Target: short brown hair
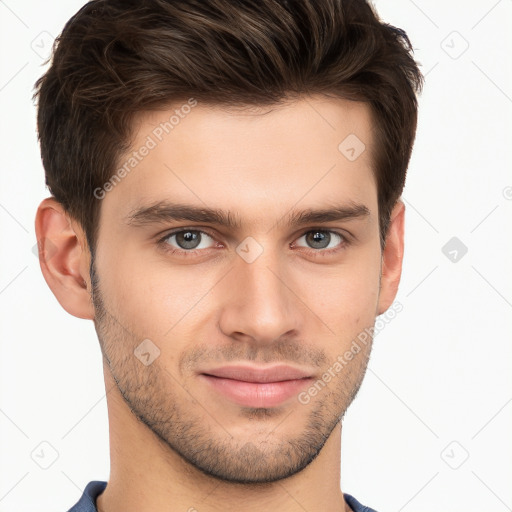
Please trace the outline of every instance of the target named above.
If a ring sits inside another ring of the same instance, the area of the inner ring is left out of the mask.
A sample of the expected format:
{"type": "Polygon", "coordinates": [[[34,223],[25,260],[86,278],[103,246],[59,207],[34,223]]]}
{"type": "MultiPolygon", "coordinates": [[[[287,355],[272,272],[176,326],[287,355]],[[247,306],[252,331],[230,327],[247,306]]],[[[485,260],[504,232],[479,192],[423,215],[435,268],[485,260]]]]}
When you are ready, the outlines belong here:
{"type": "Polygon", "coordinates": [[[37,126],[47,186],[52,194],[84,229],[91,252],[95,252],[101,202],[92,192],[109,180],[124,152],[129,149],[133,122],[137,113],[161,108],[180,99],[191,97],[211,104],[226,105],[275,105],[288,97],[315,93],[368,103],[376,126],[374,169],[377,184],[381,246],[384,246],[391,211],[402,192],[416,131],[417,117],[417,94],[422,90],[423,77],[412,55],[412,46],[405,32],[381,21],[371,5],[364,0],[124,0],[95,0],[87,3],[67,23],[54,44],[51,65],[35,84],[34,98],[38,100],[37,126]]]}

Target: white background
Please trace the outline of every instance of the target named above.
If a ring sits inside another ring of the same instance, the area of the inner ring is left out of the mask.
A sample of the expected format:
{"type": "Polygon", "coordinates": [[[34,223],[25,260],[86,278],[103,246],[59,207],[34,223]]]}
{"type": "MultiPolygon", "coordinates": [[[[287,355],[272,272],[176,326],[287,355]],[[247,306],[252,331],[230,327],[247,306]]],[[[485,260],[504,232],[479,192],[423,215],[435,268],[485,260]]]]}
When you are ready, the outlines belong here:
{"type": "MultiPolygon", "coordinates": [[[[359,395],[345,417],[342,450],[342,489],[380,512],[439,511],[471,511],[504,512],[512,509],[512,328],[511,230],[512,208],[512,1],[378,0],[375,4],[382,19],[407,31],[427,82],[420,100],[419,126],[404,197],[407,209],[405,262],[398,299],[404,308],[376,337],[369,369],[359,395]],[[453,263],[441,249],[454,236],[469,249],[453,263]]],[[[0,256],[0,512],[65,511],[76,502],[88,481],[109,479],[108,424],[100,351],[92,322],[73,318],[60,307],[44,281],[35,254],[34,216],[38,204],[47,194],[35,131],[35,108],[31,100],[33,84],[45,69],[41,65],[53,38],[84,2],[75,0],[0,1],[0,103],[1,107],[0,256]],[[51,443],[59,456],[48,469],[42,469],[30,455],[43,449],[48,464],[53,450],[40,442],[51,443]]]]}

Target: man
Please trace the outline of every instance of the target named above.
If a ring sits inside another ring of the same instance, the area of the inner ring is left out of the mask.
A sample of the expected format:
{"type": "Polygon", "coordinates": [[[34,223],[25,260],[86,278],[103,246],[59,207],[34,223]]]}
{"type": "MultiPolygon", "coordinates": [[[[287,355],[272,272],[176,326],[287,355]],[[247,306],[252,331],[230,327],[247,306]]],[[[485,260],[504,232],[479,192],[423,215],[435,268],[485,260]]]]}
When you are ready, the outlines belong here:
{"type": "Polygon", "coordinates": [[[400,200],[417,124],[417,98],[423,78],[412,56],[406,33],[380,21],[370,5],[361,0],[273,0],[238,2],[226,0],[99,0],[88,3],[69,21],[57,41],[51,66],[36,84],[39,134],[46,181],[53,196],[42,201],[35,218],[42,273],[63,309],[76,317],[94,320],[103,356],[110,431],[111,474],[108,482],[91,481],[72,511],[129,512],[220,511],[370,511],[340,488],[341,419],[361,386],[370,353],[374,320],[392,306],[398,288],[403,257],[404,203],[400,200]]]}

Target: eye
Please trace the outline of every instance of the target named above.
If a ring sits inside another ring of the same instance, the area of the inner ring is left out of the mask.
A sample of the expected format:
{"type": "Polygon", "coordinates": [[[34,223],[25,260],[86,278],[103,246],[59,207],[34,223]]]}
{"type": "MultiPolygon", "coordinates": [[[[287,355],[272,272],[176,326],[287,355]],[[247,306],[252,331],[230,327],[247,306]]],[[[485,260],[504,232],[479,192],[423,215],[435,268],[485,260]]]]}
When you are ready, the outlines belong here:
{"type": "MultiPolygon", "coordinates": [[[[158,241],[158,245],[162,247],[165,251],[175,255],[189,257],[199,256],[202,250],[213,248],[218,244],[214,238],[203,230],[195,229],[181,229],[167,234],[158,241]]],[[[289,245],[292,247],[303,247],[307,249],[316,256],[326,256],[331,255],[343,249],[349,244],[349,240],[343,235],[336,231],[321,229],[314,229],[306,232],[293,243],[289,245]],[[305,244],[299,242],[304,238],[305,244]]]]}
{"type": "Polygon", "coordinates": [[[200,230],[187,229],[181,230],[166,234],[158,243],[171,253],[179,253],[183,254],[192,253],[196,250],[212,248],[211,242],[215,240],[204,231],[200,230]]]}
{"type": "Polygon", "coordinates": [[[323,252],[330,254],[342,249],[348,244],[348,240],[341,234],[335,231],[329,230],[315,229],[307,232],[297,240],[305,239],[306,245],[299,243],[293,244],[296,246],[314,249],[316,253],[323,252]]]}

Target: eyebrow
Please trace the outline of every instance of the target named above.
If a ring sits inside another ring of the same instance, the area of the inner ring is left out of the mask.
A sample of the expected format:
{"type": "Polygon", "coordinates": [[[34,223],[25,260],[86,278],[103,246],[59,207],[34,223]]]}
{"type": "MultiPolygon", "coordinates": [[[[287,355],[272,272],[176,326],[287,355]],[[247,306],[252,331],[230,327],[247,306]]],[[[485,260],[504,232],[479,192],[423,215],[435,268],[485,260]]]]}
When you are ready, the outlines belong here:
{"type": "MultiPolygon", "coordinates": [[[[126,224],[134,227],[176,221],[201,222],[220,226],[234,230],[240,229],[242,224],[240,218],[230,211],[206,207],[200,207],[186,204],[174,203],[167,201],[160,201],[148,206],[142,206],[129,213],[125,219],[126,224]]],[[[333,221],[342,221],[365,218],[371,215],[368,207],[362,204],[351,202],[350,203],[322,209],[308,209],[300,211],[292,211],[277,223],[285,222],[286,226],[298,226],[306,224],[325,223],[333,221]]]]}

